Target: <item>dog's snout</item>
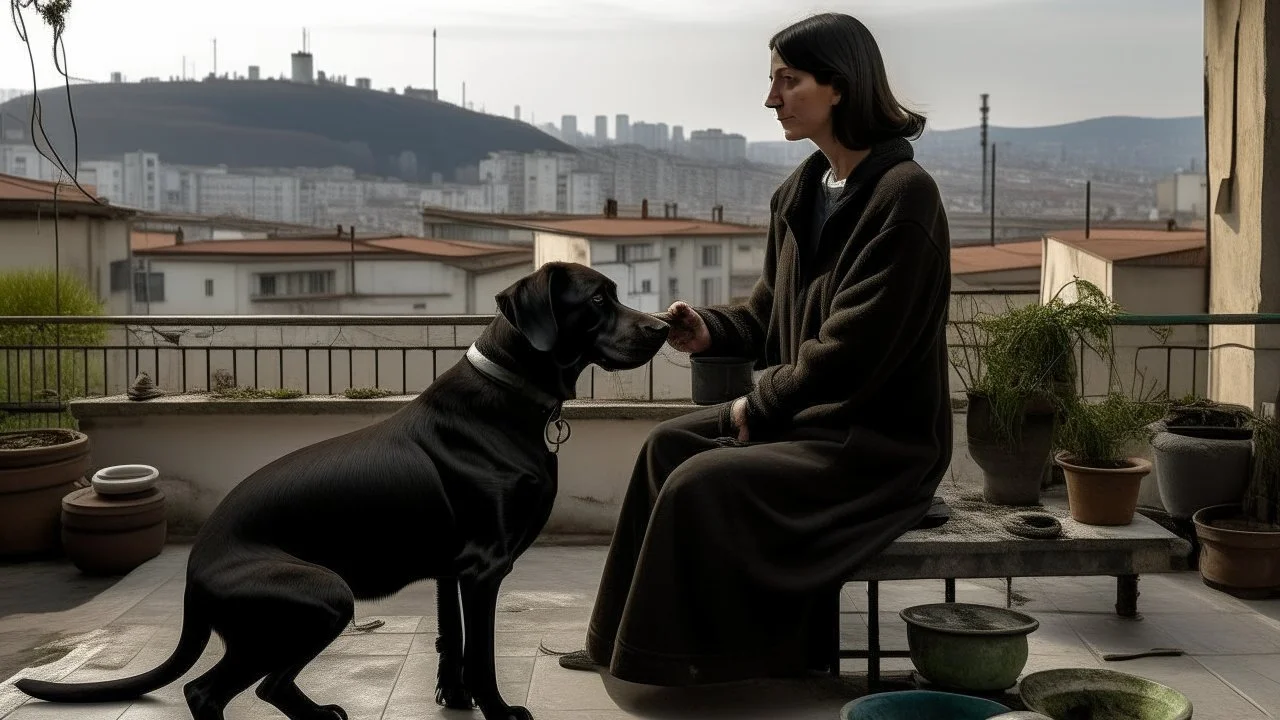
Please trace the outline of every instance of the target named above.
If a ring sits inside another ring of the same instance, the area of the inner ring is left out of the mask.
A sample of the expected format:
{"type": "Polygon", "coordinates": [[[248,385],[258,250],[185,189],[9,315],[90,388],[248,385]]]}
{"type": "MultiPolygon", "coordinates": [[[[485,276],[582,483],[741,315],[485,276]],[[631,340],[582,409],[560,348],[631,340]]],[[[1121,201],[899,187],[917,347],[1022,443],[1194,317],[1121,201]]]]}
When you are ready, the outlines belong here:
{"type": "Polygon", "coordinates": [[[641,331],[649,335],[656,336],[666,336],[670,329],[669,324],[658,317],[651,315],[644,315],[637,324],[641,331]]]}

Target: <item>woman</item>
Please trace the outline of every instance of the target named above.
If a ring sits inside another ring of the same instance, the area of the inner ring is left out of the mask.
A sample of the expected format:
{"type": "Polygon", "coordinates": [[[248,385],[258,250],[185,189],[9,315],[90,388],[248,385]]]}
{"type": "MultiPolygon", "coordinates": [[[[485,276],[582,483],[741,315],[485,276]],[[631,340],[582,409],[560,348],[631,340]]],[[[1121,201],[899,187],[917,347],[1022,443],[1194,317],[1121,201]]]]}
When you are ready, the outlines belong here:
{"type": "Polygon", "coordinates": [[[951,456],[952,430],[945,331],[950,287],[949,240],[946,218],[936,185],[914,160],[910,142],[923,131],[924,118],[901,107],[891,92],[876,41],[861,23],[848,15],[823,13],[784,29],[772,39],[768,100],[788,140],[810,139],[819,147],[773,195],[765,268],[746,304],[695,309],[679,301],[670,306],[673,348],[695,354],[751,357],[763,371],[751,393],[723,406],[699,410],[656,427],[641,450],[619,518],[591,619],[586,649],[562,657],[562,666],[578,669],[606,666],[620,680],[668,686],[798,674],[829,667],[835,642],[838,588],[853,571],[904,532],[922,523],[951,456]]]}

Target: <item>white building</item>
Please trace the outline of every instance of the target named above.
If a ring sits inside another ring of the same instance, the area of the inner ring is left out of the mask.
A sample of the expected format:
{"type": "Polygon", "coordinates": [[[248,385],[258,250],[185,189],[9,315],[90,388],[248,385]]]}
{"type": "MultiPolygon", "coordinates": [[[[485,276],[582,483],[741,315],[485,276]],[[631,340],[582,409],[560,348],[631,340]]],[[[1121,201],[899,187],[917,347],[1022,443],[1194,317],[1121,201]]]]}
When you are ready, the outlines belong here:
{"type": "Polygon", "coordinates": [[[504,182],[492,182],[479,185],[447,184],[431,187],[421,191],[421,202],[423,206],[468,212],[478,212],[503,214],[509,212],[510,193],[508,184],[504,182]]]}
{"type": "Polygon", "coordinates": [[[734,163],[747,159],[747,146],[746,139],[743,135],[734,133],[724,133],[721,129],[713,128],[704,130],[695,130],[690,133],[687,152],[689,156],[698,159],[724,163],[734,163]]]}
{"type": "Polygon", "coordinates": [[[505,185],[507,196],[506,209],[494,211],[523,214],[544,212],[553,213],[575,213],[586,207],[592,212],[597,211],[603,204],[602,179],[598,173],[583,172],[578,167],[578,157],[567,153],[522,153],[505,151],[493,153],[479,163],[478,173],[481,186],[493,186],[495,194],[505,185]]]}
{"type": "Polygon", "coordinates": [[[249,175],[231,174],[219,169],[210,169],[199,173],[196,191],[198,213],[209,215],[230,215],[291,223],[310,221],[302,216],[302,179],[296,176],[274,175],[249,175]]]}
{"type": "MultiPolygon", "coordinates": [[[[13,143],[0,144],[0,174],[44,181],[54,181],[65,174],[57,164],[44,157],[34,145],[13,143]]],[[[70,159],[63,158],[64,162],[70,167],[70,159]]],[[[86,185],[85,181],[81,179],[81,184],[86,185]]]]}
{"type": "Polygon", "coordinates": [[[127,314],[129,310],[129,275],[117,276],[115,262],[128,260],[130,252],[130,224],[136,211],[93,200],[71,184],[58,184],[4,174],[0,174],[0,271],[47,269],[82,278],[105,305],[108,313],[127,314]],[[59,241],[56,247],[53,241],[55,222],[59,241]]]}
{"type": "Polygon", "coordinates": [[[1207,176],[1202,173],[1188,173],[1178,172],[1159,181],[1156,186],[1156,206],[1161,218],[1186,218],[1203,219],[1207,217],[1207,176]]]}
{"type": "Polygon", "coordinates": [[[740,301],[748,297],[763,268],[767,228],[681,218],[643,217],[620,217],[614,214],[496,216],[483,214],[450,213],[430,210],[424,213],[424,229],[494,242],[533,243],[533,268],[550,261],[566,261],[589,265],[617,282],[621,301],[646,312],[662,311],[676,299],[707,305],[740,301]]]}
{"type": "Polygon", "coordinates": [[[139,314],[173,315],[266,314],[486,314],[496,312],[494,295],[532,270],[532,253],[527,249],[402,236],[373,235],[339,238],[336,233],[326,236],[181,242],[159,245],[147,237],[146,247],[134,246],[134,268],[151,282],[139,285],[136,309],[139,314]]]}

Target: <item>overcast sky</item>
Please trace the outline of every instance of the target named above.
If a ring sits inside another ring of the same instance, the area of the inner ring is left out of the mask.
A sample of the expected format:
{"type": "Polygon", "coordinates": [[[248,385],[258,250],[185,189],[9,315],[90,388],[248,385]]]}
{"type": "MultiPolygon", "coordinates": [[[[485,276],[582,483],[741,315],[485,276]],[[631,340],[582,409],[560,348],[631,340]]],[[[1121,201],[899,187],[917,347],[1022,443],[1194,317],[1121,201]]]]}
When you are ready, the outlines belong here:
{"type": "MultiPolygon", "coordinates": [[[[376,89],[432,86],[431,31],[439,28],[438,88],[442,99],[459,102],[465,81],[468,103],[508,118],[518,103],[523,119],[558,123],[562,114],[577,114],[579,129],[591,133],[595,114],[616,115],[692,128],[719,127],[760,141],[782,138],[764,105],[768,69],[767,40],[774,31],[814,11],[846,11],[862,19],[878,38],[898,95],[941,129],[976,125],[981,92],[991,93],[991,123],[1010,126],[1046,125],[1105,115],[1182,116],[1202,113],[1203,0],[838,0],[826,3],[750,0],[379,0],[364,2],[323,0],[75,0],[64,39],[71,76],[104,82],[116,70],[128,78],[181,76],[185,54],[188,74],[206,75],[213,67],[213,39],[217,37],[217,71],[245,73],[254,64],[273,77],[290,71],[290,53],[301,48],[302,28],[308,28],[316,68],[329,74],[371,78],[376,89]]],[[[0,31],[0,89],[31,87],[31,66],[16,30],[7,23],[0,31]]],[[[53,65],[49,33],[33,12],[26,13],[41,87],[61,81],[53,65]]]]}

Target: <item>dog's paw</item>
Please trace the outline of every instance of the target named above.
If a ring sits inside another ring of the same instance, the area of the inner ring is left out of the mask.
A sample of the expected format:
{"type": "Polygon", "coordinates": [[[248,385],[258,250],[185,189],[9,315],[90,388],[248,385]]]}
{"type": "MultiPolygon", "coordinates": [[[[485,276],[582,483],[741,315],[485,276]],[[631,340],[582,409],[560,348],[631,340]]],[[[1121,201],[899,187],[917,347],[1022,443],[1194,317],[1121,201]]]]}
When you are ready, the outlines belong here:
{"type": "Polygon", "coordinates": [[[339,720],[348,720],[348,716],[344,709],[340,706],[331,704],[332,705],[325,705],[320,708],[323,711],[327,711],[332,714],[332,718],[339,720]]]}
{"type": "Polygon", "coordinates": [[[436,691],[436,703],[448,709],[463,710],[472,710],[475,705],[472,696],[461,684],[456,685],[438,685],[436,691]]]}

